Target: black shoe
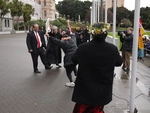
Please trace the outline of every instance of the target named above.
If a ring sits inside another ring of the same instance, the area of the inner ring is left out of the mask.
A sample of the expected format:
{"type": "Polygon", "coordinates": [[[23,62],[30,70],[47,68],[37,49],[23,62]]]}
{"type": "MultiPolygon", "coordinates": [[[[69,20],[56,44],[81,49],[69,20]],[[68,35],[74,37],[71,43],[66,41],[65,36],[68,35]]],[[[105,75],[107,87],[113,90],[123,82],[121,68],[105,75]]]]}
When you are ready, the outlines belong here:
{"type": "Polygon", "coordinates": [[[46,71],[47,70],[52,68],[54,66],[45,66],[46,71]]]}
{"type": "Polygon", "coordinates": [[[41,73],[41,71],[37,70],[35,70],[34,73],[41,73]]]}

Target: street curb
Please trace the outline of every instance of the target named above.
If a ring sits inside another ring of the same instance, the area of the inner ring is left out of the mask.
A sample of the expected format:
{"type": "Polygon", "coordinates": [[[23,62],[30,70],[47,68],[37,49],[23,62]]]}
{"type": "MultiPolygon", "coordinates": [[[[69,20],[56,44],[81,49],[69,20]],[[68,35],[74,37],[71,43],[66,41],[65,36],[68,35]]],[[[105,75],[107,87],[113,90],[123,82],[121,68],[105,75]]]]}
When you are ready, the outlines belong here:
{"type": "Polygon", "coordinates": [[[0,32],[0,34],[10,34],[23,33],[28,33],[28,31],[16,31],[12,33],[11,31],[7,32],[9,31],[5,32],[0,32]]]}

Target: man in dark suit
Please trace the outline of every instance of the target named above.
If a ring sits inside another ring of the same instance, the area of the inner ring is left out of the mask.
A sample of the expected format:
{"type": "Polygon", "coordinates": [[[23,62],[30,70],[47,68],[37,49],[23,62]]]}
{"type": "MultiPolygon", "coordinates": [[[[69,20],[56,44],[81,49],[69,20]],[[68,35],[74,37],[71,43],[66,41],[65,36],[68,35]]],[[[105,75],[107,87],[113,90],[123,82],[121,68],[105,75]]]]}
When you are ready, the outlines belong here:
{"type": "Polygon", "coordinates": [[[38,56],[40,56],[41,60],[45,67],[45,69],[50,69],[53,67],[49,67],[49,66],[47,62],[45,49],[46,49],[45,39],[44,38],[44,33],[41,31],[39,31],[39,27],[38,24],[34,24],[33,26],[33,30],[27,34],[26,41],[27,46],[28,48],[28,52],[32,54],[31,55],[33,63],[34,72],[37,73],[41,73],[38,69],[38,56]]]}

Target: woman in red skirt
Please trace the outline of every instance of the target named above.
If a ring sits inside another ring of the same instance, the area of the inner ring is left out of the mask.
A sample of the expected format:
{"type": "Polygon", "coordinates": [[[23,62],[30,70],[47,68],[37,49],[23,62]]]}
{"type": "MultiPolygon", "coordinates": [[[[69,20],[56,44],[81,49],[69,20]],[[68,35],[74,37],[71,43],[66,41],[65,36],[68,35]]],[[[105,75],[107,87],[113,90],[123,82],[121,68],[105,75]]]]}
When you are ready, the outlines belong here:
{"type": "Polygon", "coordinates": [[[104,113],[103,108],[103,106],[93,106],[82,104],[75,104],[75,106],[73,112],[74,113],[104,113]]]}

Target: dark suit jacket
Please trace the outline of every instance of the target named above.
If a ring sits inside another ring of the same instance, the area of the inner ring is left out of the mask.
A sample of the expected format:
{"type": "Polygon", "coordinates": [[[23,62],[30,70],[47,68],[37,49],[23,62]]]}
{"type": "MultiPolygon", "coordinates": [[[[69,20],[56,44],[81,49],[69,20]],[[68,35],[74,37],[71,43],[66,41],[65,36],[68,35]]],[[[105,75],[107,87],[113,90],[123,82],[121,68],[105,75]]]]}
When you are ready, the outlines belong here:
{"type": "MultiPolygon", "coordinates": [[[[32,31],[28,33],[26,39],[26,43],[29,51],[30,50],[32,49],[35,54],[37,51],[37,44],[36,35],[35,37],[34,31],[32,31]]],[[[46,50],[46,46],[44,37],[44,33],[42,31],[38,31],[38,33],[40,37],[42,45],[42,48],[43,46],[46,50]]]]}
{"type": "Polygon", "coordinates": [[[101,42],[95,41],[94,39],[90,42],[88,42],[80,45],[75,53],[72,57],[72,61],[79,66],[78,69],[77,77],[72,99],[73,101],[78,103],[92,105],[96,105],[101,106],[109,103],[112,99],[112,88],[114,72],[114,67],[116,66],[120,66],[122,63],[121,57],[117,48],[115,45],[105,42],[106,41],[101,42]]]}

